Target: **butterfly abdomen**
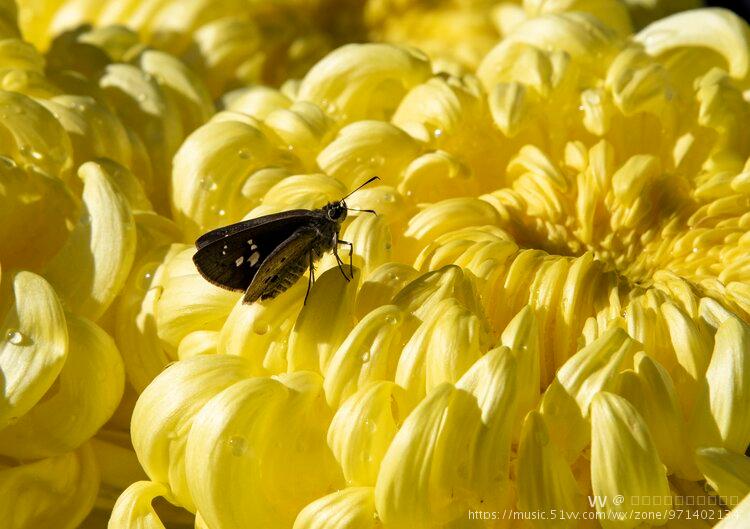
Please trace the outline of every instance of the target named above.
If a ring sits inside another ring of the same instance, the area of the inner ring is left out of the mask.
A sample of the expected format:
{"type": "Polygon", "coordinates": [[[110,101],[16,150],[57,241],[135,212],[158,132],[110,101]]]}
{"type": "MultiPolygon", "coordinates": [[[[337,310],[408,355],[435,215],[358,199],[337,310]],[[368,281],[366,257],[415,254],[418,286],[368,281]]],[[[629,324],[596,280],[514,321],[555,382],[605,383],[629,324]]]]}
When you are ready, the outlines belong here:
{"type": "Polygon", "coordinates": [[[260,299],[272,299],[292,286],[303,274],[309,266],[308,260],[305,257],[292,262],[288,262],[285,267],[281,268],[277,274],[267,278],[267,285],[261,294],[260,299]]]}

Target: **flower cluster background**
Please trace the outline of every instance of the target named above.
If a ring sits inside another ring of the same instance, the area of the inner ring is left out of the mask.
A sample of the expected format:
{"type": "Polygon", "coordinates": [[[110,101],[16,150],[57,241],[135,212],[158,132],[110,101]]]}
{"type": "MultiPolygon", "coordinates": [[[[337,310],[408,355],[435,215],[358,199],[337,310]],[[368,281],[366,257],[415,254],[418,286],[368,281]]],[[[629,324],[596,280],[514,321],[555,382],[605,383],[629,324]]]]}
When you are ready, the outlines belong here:
{"type": "Polygon", "coordinates": [[[0,0],[0,526],[4,529],[246,529],[624,529],[653,527],[742,529],[750,526],[750,223],[750,26],[733,12],[683,0],[0,0]],[[349,206],[377,210],[378,216],[351,212],[341,236],[354,245],[355,280],[345,281],[331,256],[323,259],[306,305],[307,277],[273,300],[243,306],[240,294],[214,288],[193,266],[194,238],[221,225],[294,208],[315,208],[340,197],[375,174],[382,179],[348,199],[349,206]]]}

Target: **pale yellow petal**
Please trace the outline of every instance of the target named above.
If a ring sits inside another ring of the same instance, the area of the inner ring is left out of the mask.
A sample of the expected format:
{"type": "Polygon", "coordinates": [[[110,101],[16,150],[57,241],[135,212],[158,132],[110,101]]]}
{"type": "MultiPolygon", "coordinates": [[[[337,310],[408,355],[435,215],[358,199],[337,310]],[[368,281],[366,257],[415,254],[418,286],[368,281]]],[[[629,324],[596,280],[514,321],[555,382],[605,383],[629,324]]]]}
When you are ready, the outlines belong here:
{"type": "Polygon", "coordinates": [[[372,487],[348,487],[312,502],[301,511],[295,521],[293,529],[378,529],[383,527],[375,510],[373,492],[372,487]]]}
{"type": "Polygon", "coordinates": [[[233,385],[208,402],[197,416],[190,432],[186,455],[187,478],[196,505],[208,526],[238,529],[251,525],[257,520],[267,520],[270,527],[290,527],[300,509],[315,499],[343,486],[340,470],[325,441],[325,432],[332,415],[323,398],[321,376],[308,372],[299,372],[274,378],[251,378],[233,385]],[[247,490],[257,491],[248,496],[247,490]]]}
{"type": "Polygon", "coordinates": [[[0,428],[16,421],[36,404],[50,388],[64,366],[68,351],[68,332],[62,307],[52,287],[41,277],[29,272],[19,272],[13,278],[14,304],[5,316],[2,326],[0,357],[0,377],[3,382],[3,394],[0,400],[0,428]]]}
{"type": "Polygon", "coordinates": [[[367,384],[341,404],[332,421],[328,431],[328,443],[341,468],[348,485],[362,485],[375,486],[382,459],[409,411],[404,390],[392,382],[381,381],[367,384]]]}
{"type": "Polygon", "coordinates": [[[45,274],[60,295],[67,309],[79,315],[95,320],[105,312],[125,282],[134,258],[136,239],[136,230],[131,210],[126,197],[119,189],[107,167],[93,162],[89,162],[80,167],[79,174],[84,183],[83,198],[85,209],[74,231],[66,244],[47,267],[45,274]]]}
{"type": "Polygon", "coordinates": [[[722,448],[704,448],[696,451],[696,462],[706,480],[711,486],[722,498],[725,504],[732,506],[737,503],[731,498],[744,498],[750,491],[750,457],[735,453],[722,448]]]}
{"type": "Polygon", "coordinates": [[[597,511],[605,513],[606,518],[600,522],[605,529],[630,528],[638,526],[642,523],[627,513],[623,520],[607,514],[638,512],[643,516],[652,514],[660,517],[653,520],[654,525],[663,525],[667,519],[667,513],[671,508],[667,502],[671,495],[665,468],[659,458],[649,430],[640,414],[623,398],[607,392],[601,392],[593,398],[591,407],[592,433],[591,469],[592,491],[596,496],[610,500],[605,505],[597,504],[597,511]],[[648,497],[652,500],[646,505],[634,503],[642,497],[648,497]],[[617,497],[621,497],[623,502],[612,501],[617,497]],[[653,498],[661,498],[657,503],[653,498]]]}
{"type": "Polygon", "coordinates": [[[151,480],[168,486],[169,492],[168,498],[191,510],[195,509],[187,481],[184,455],[188,435],[195,416],[212,397],[250,375],[249,363],[240,357],[224,355],[196,356],[180,361],[164,371],[146,388],[139,398],[134,410],[131,426],[133,446],[143,467],[151,480]]]}
{"type": "Polygon", "coordinates": [[[92,436],[113,414],[122,396],[124,385],[124,371],[121,358],[112,338],[96,325],[90,321],[68,314],[66,319],[68,328],[68,354],[57,381],[56,391],[49,397],[40,402],[14,424],[0,430],[0,453],[20,459],[29,459],[53,456],[74,450],[92,436]]]}
{"type": "Polygon", "coordinates": [[[164,529],[164,525],[155,511],[152,505],[153,500],[160,496],[166,496],[168,488],[158,482],[138,481],[129,486],[117,500],[108,523],[107,529],[164,529]]]}
{"type": "Polygon", "coordinates": [[[303,80],[298,93],[299,99],[315,102],[330,114],[341,116],[341,120],[352,121],[365,118],[376,119],[388,119],[395,109],[394,102],[399,100],[409,88],[423,81],[431,74],[428,59],[424,54],[414,49],[384,44],[350,44],[337,49],[313,67],[303,80]]]}
{"type": "Polygon", "coordinates": [[[384,305],[370,312],[358,322],[332,356],[325,373],[324,386],[328,402],[335,407],[339,405],[347,398],[372,381],[385,380],[394,380],[396,368],[404,343],[415,327],[416,322],[395,305],[384,305]]]}
{"type": "Polygon", "coordinates": [[[679,48],[690,47],[707,48],[723,56],[733,77],[741,79],[747,77],[750,66],[750,31],[744,21],[727,9],[714,8],[688,11],[670,16],[652,23],[636,35],[636,41],[642,43],[649,54],[658,56],[679,48]]]}
{"type": "Polygon", "coordinates": [[[329,269],[318,278],[311,289],[307,302],[302,309],[289,338],[288,367],[290,371],[307,370],[325,372],[333,355],[355,324],[354,313],[354,304],[357,284],[360,280],[359,270],[354,269],[354,279],[347,281],[343,276],[341,271],[337,267],[329,269]]]}
{"type": "Polygon", "coordinates": [[[606,387],[625,363],[632,358],[634,343],[622,329],[612,328],[568,360],[559,370],[551,384],[544,393],[540,409],[551,434],[569,461],[574,460],[579,453],[588,443],[590,438],[589,409],[590,404],[595,395],[606,387]]]}
{"type": "Polygon", "coordinates": [[[549,433],[542,416],[537,411],[530,411],[524,421],[518,451],[517,471],[518,509],[529,513],[544,512],[548,520],[532,522],[537,528],[569,528],[576,527],[577,522],[570,520],[551,520],[553,511],[574,512],[582,510],[582,495],[571,470],[549,433]]]}
{"type": "Polygon", "coordinates": [[[99,474],[91,449],[88,445],[83,445],[79,450],[54,457],[20,464],[13,466],[0,465],[0,517],[7,529],[25,529],[29,528],[52,529],[76,529],[94,505],[99,485],[99,474]]]}
{"type": "Polygon", "coordinates": [[[738,318],[731,316],[717,329],[713,354],[706,373],[705,382],[696,401],[692,427],[695,447],[713,446],[726,448],[734,452],[743,453],[750,442],[750,373],[746,368],[745,358],[750,347],[750,327],[738,318]]]}

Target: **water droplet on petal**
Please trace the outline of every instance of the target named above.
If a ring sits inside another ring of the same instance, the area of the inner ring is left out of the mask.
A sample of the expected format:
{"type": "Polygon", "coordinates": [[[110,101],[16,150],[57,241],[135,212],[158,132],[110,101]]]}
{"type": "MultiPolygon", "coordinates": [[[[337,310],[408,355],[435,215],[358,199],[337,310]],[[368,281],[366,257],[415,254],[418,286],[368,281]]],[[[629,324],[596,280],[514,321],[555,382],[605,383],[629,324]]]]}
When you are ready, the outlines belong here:
{"type": "Polygon", "coordinates": [[[443,132],[440,128],[436,128],[435,130],[434,128],[433,135],[435,139],[437,139],[441,137],[443,133],[443,132]]]}
{"type": "MultiPolygon", "coordinates": [[[[395,325],[399,322],[399,318],[395,315],[391,314],[386,316],[385,321],[391,325],[395,325]]],[[[396,278],[397,280],[397,275],[396,278]]]]}
{"type": "Polygon", "coordinates": [[[259,335],[264,335],[269,331],[269,327],[268,323],[262,320],[256,320],[253,324],[253,332],[259,335]]]}
{"type": "Polygon", "coordinates": [[[244,148],[243,148],[238,151],[238,154],[239,158],[243,159],[247,159],[251,158],[252,154],[251,153],[248,149],[244,148]]]}
{"type": "Polygon", "coordinates": [[[25,336],[19,331],[15,329],[9,329],[6,335],[7,341],[14,345],[22,345],[25,340],[25,336]]]}
{"type": "Polygon", "coordinates": [[[149,262],[141,267],[137,283],[137,287],[141,290],[144,291],[148,290],[151,286],[155,272],[160,263],[158,262],[149,262]]]}
{"type": "Polygon", "coordinates": [[[361,355],[361,359],[362,363],[368,363],[370,360],[370,351],[368,350],[361,355]]]}
{"type": "Polygon", "coordinates": [[[212,191],[216,190],[218,186],[216,182],[212,178],[208,177],[206,178],[202,178],[199,183],[200,188],[206,191],[212,191]]]}
{"type": "Polygon", "coordinates": [[[244,455],[247,449],[247,441],[244,437],[240,436],[233,436],[228,440],[228,444],[231,450],[232,456],[239,457],[244,455]]]}

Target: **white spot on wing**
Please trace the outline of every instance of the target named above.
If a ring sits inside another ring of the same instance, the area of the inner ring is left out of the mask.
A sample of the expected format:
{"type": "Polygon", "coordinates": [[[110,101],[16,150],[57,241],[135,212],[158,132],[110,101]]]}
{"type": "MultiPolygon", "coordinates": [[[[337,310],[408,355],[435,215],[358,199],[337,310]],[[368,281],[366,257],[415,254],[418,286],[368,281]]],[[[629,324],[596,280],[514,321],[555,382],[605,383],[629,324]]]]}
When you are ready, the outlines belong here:
{"type": "Polygon", "coordinates": [[[247,240],[247,244],[253,246],[254,244],[254,243],[252,239],[248,239],[250,240],[247,240]]]}
{"type": "Polygon", "coordinates": [[[251,246],[251,250],[255,250],[259,247],[257,245],[253,244],[251,246]]]}
{"type": "Polygon", "coordinates": [[[241,266],[244,261],[244,256],[240,256],[235,262],[237,267],[241,266]]]}
{"type": "Polygon", "coordinates": [[[253,252],[249,258],[249,262],[250,266],[255,266],[259,260],[260,256],[259,252],[253,252]]]}

